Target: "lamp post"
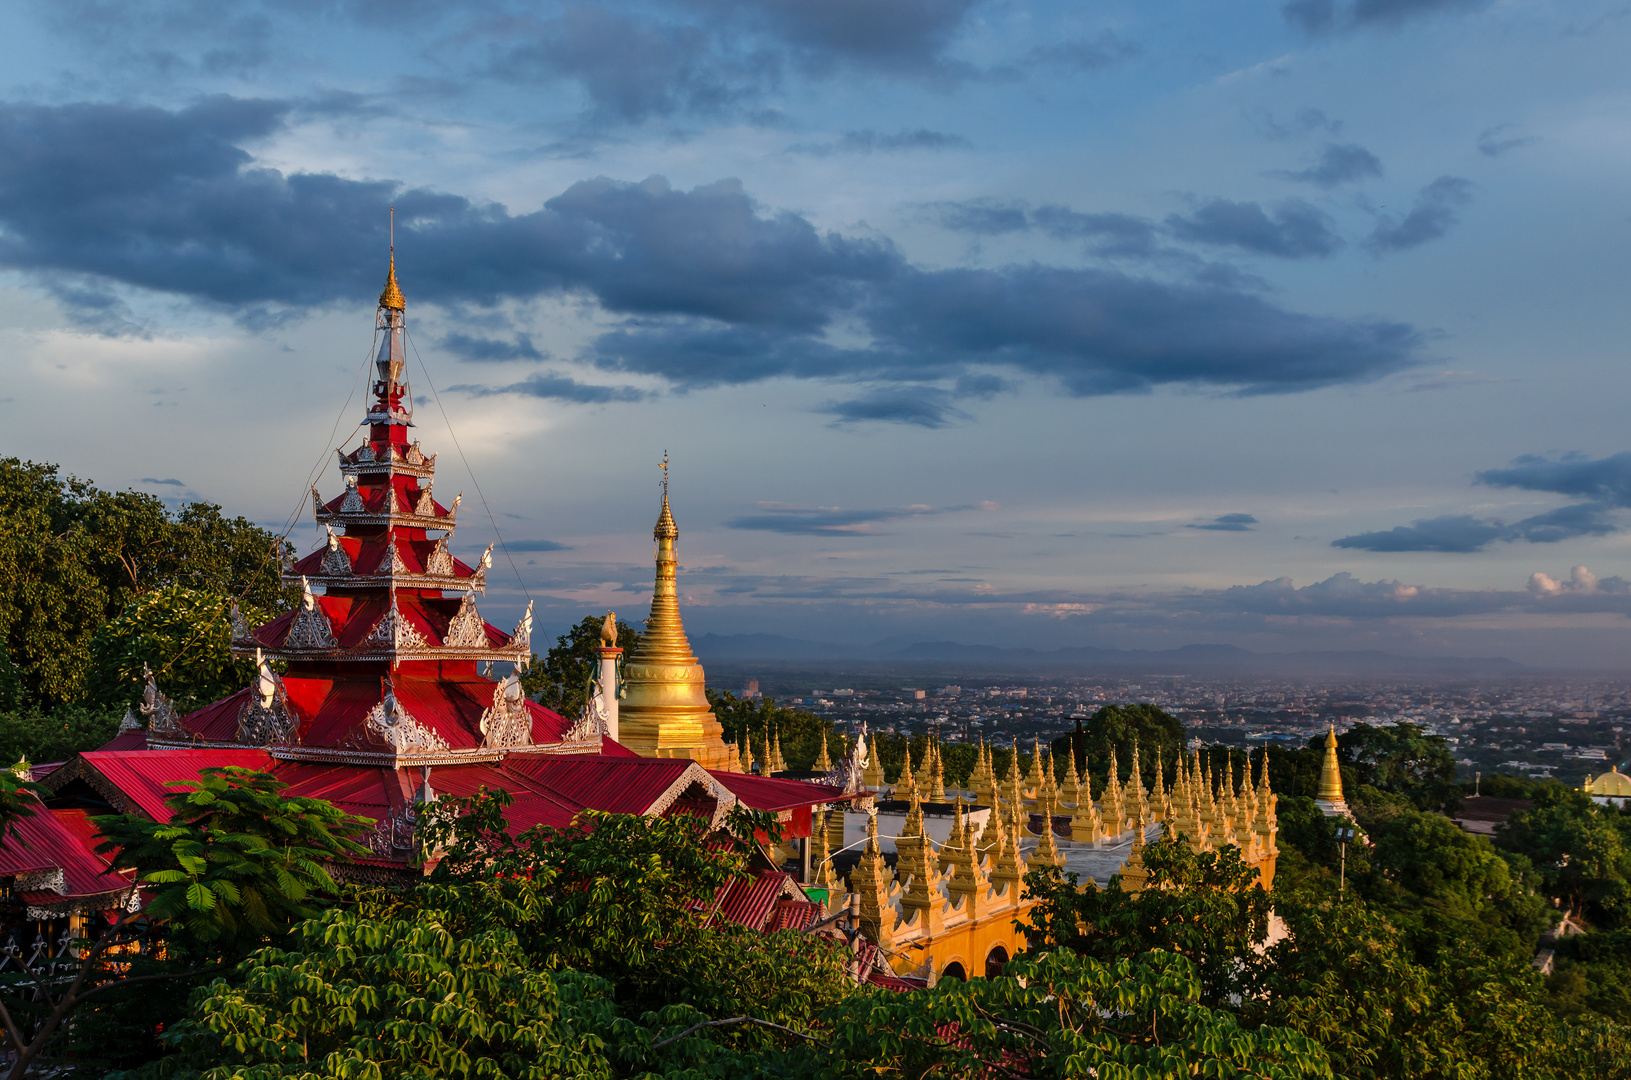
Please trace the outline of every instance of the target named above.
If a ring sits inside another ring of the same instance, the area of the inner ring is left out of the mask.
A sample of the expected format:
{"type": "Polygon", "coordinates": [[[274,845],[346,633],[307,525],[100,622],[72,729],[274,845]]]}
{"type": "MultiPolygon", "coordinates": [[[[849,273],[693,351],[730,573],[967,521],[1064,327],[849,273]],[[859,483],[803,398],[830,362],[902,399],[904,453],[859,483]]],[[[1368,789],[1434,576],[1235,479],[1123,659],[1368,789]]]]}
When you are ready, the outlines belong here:
{"type": "Polygon", "coordinates": [[[1354,838],[1355,830],[1351,827],[1339,826],[1336,833],[1341,854],[1340,861],[1339,893],[1345,892],[1345,853],[1346,843],[1354,838]]]}

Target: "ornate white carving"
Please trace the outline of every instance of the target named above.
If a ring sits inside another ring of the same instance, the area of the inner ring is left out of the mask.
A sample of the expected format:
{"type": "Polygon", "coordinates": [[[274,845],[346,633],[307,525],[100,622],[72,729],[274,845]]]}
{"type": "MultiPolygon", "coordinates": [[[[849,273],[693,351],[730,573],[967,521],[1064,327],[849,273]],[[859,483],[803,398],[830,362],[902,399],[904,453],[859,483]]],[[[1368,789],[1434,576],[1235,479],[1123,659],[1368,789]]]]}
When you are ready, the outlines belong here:
{"type": "Polygon", "coordinates": [[[282,679],[269,667],[258,649],[256,656],[258,672],[249,697],[239,711],[237,741],[244,744],[266,746],[284,746],[295,744],[299,721],[289,707],[289,701],[282,679]]]}
{"type": "Polygon", "coordinates": [[[467,593],[461,601],[459,608],[450,621],[443,643],[445,646],[461,648],[487,648],[489,643],[484,623],[471,596],[467,593]]]}
{"type": "Polygon", "coordinates": [[[579,717],[563,737],[563,743],[592,743],[597,746],[602,736],[610,735],[610,716],[603,690],[597,682],[579,717]]]}
{"type": "Polygon", "coordinates": [[[418,466],[426,464],[427,460],[424,455],[417,440],[413,442],[404,455],[404,459],[408,464],[418,466]]]}
{"type": "Polygon", "coordinates": [[[393,531],[387,538],[391,557],[390,567],[393,574],[406,574],[410,572],[408,567],[402,557],[393,531]]]}
{"type": "Polygon", "coordinates": [[[321,564],[322,574],[330,576],[342,576],[351,575],[353,568],[349,556],[331,526],[325,526],[327,530],[327,549],[321,564]]]}
{"type": "Polygon", "coordinates": [[[860,791],[863,780],[863,774],[868,764],[869,755],[867,729],[864,721],[855,743],[849,754],[821,779],[821,783],[843,788],[846,794],[855,794],[860,791]]]}
{"type": "Polygon", "coordinates": [[[492,568],[493,562],[493,558],[492,553],[494,545],[490,543],[483,553],[478,565],[478,572],[483,573],[492,568]]]}
{"type": "Polygon", "coordinates": [[[374,854],[388,858],[415,850],[417,810],[409,804],[392,809],[377,822],[374,832],[370,835],[367,846],[374,854]]]}
{"type": "Polygon", "coordinates": [[[252,638],[252,631],[244,618],[235,601],[229,606],[229,622],[232,641],[241,641],[252,638]]]}
{"type": "Polygon", "coordinates": [[[493,749],[530,746],[532,721],[517,675],[512,674],[495,687],[492,704],[481,716],[479,726],[484,738],[484,747],[493,749]]]}
{"type": "Polygon", "coordinates": [[[65,896],[66,890],[65,870],[61,867],[49,867],[44,869],[19,873],[15,879],[15,888],[17,892],[32,893],[47,892],[65,896]]]}
{"type": "Polygon", "coordinates": [[[393,592],[390,608],[370,632],[366,644],[375,647],[402,650],[431,648],[429,642],[401,615],[393,592]]]}
{"type": "Polygon", "coordinates": [[[447,511],[446,518],[450,523],[454,521],[457,511],[462,500],[462,491],[455,498],[452,504],[448,507],[447,511]]]}
{"type": "Polygon", "coordinates": [[[414,513],[423,516],[434,516],[434,503],[431,485],[428,484],[420,490],[417,502],[413,509],[414,513]]]}
{"type": "Polygon", "coordinates": [[[426,573],[445,576],[454,576],[453,558],[448,547],[447,539],[444,537],[438,541],[426,561],[426,573]]]}
{"type": "Polygon", "coordinates": [[[353,453],[352,462],[356,464],[361,464],[372,463],[375,459],[371,443],[366,441],[353,453]]]}
{"type": "Polygon", "coordinates": [[[529,601],[527,608],[507,644],[512,645],[529,646],[533,619],[533,603],[529,601]]]}
{"type": "Polygon", "coordinates": [[[143,730],[143,726],[133,710],[127,707],[116,734],[122,735],[143,730]]]}
{"type": "Polygon", "coordinates": [[[144,674],[146,682],[140,712],[147,721],[147,728],[150,737],[173,740],[191,741],[193,735],[181,725],[171,700],[157,689],[154,675],[144,662],[144,674]]]}
{"type": "Polygon", "coordinates": [[[346,477],[347,488],[338,511],[344,513],[360,513],[365,511],[366,507],[357,486],[358,481],[355,475],[349,473],[346,477]]]}
{"type": "Polygon", "coordinates": [[[388,690],[382,702],[375,706],[366,717],[365,726],[371,741],[382,742],[398,755],[447,753],[450,747],[442,738],[422,725],[401,708],[393,692],[388,690]]]}
{"type": "Polygon", "coordinates": [[[311,493],[313,502],[314,518],[321,520],[327,513],[324,503],[315,485],[311,485],[311,493]]]}
{"type": "Polygon", "coordinates": [[[303,595],[283,644],[284,649],[334,649],[338,644],[326,615],[317,601],[306,578],[302,577],[303,595]]]}

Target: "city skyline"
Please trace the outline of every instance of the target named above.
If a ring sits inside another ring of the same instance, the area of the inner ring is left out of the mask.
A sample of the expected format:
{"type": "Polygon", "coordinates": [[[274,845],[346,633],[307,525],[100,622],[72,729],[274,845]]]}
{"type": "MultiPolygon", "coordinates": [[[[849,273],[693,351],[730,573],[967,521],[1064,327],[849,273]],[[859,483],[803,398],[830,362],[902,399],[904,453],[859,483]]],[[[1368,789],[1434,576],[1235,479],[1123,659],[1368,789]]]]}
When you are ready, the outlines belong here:
{"type": "MultiPolygon", "coordinates": [[[[0,452],[176,502],[202,498],[280,530],[310,498],[291,478],[314,464],[325,496],[338,492],[332,447],[348,444],[394,207],[420,437],[468,508],[458,539],[473,554],[500,529],[517,566],[496,566],[488,603],[499,623],[533,597],[544,633],[608,607],[639,619],[649,598],[658,459],[672,454],[684,618],[693,634],[774,633],[813,641],[952,640],[978,644],[1162,649],[1218,641],[1262,652],[1371,648],[1411,655],[1505,656],[1541,666],[1624,668],[1631,657],[1631,441],[1625,437],[1628,128],[1627,21],[1608,4],[1387,2],[1139,6],[957,2],[806,7],[773,0],[543,5],[78,3],[0,12],[10,83],[0,94],[0,331],[8,356],[0,452]],[[233,448],[275,442],[288,454],[255,460],[233,448]]],[[[317,543],[308,519],[290,534],[301,554],[317,543]]]]}

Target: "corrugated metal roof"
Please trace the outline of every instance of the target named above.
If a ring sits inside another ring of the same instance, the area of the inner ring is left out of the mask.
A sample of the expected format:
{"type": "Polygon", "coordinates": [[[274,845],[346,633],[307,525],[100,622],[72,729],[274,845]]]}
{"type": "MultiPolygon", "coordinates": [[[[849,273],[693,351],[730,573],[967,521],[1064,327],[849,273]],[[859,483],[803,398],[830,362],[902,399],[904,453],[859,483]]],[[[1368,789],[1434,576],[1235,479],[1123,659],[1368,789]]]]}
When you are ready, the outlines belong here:
{"type": "Polygon", "coordinates": [[[791,876],[783,872],[762,872],[757,878],[737,879],[731,883],[732,888],[719,904],[719,915],[756,931],[764,928],[777,902],[792,881],[791,876]]]}
{"type": "Polygon", "coordinates": [[[709,770],[710,774],[734,794],[739,801],[754,809],[765,811],[777,811],[826,803],[846,801],[856,796],[846,795],[842,789],[832,786],[801,781],[709,770]]]}
{"type": "Polygon", "coordinates": [[[514,755],[505,760],[505,771],[515,773],[574,805],[615,813],[645,814],[694,763],[688,759],[651,759],[635,757],[514,755]]]}
{"type": "Polygon", "coordinates": [[[128,888],[130,875],[108,874],[110,862],[94,850],[101,839],[86,811],[78,809],[39,809],[31,816],[18,819],[8,832],[0,849],[0,878],[32,871],[58,869],[63,871],[63,893],[46,893],[41,899],[56,901],[69,898],[98,896],[128,888]]]}
{"type": "Polygon", "coordinates": [[[165,800],[180,789],[165,785],[178,781],[196,781],[202,769],[213,766],[248,768],[271,772],[274,762],[266,751],[246,749],[206,748],[202,749],[150,750],[133,752],[95,751],[80,755],[82,762],[127,796],[144,812],[157,821],[169,821],[172,816],[165,800]]]}

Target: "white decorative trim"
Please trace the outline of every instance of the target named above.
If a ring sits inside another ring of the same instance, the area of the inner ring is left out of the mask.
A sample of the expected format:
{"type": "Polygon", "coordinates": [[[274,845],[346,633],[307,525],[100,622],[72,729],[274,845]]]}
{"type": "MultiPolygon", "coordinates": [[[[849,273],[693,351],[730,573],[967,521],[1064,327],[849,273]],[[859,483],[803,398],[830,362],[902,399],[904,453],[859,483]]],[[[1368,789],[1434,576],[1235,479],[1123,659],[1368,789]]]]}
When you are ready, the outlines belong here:
{"type": "Polygon", "coordinates": [[[331,526],[324,526],[327,530],[327,548],[320,567],[322,574],[336,576],[350,576],[353,572],[353,566],[349,556],[331,526]]]}
{"type": "Polygon", "coordinates": [[[462,599],[458,610],[450,621],[443,642],[444,646],[464,648],[487,648],[489,643],[484,623],[471,596],[467,593],[462,599]]]}
{"type": "Polygon", "coordinates": [[[116,734],[122,735],[143,730],[143,726],[133,710],[127,707],[116,734]]]}
{"type": "Polygon", "coordinates": [[[850,753],[818,781],[824,784],[842,788],[846,794],[856,794],[860,791],[864,772],[868,765],[869,755],[867,729],[864,721],[855,744],[850,753]]]}
{"type": "Polygon", "coordinates": [[[425,573],[433,575],[453,576],[455,572],[452,556],[448,547],[447,538],[443,537],[437,541],[436,545],[426,560],[425,565],[425,573]]]}
{"type": "Polygon", "coordinates": [[[299,718],[290,708],[288,696],[282,679],[257,654],[258,672],[255,682],[251,684],[249,697],[240,708],[238,716],[237,739],[242,744],[263,746],[288,745],[297,741],[299,718]]]}
{"type": "Polygon", "coordinates": [[[338,643],[328,619],[311,590],[309,582],[303,578],[303,596],[283,643],[283,647],[291,649],[314,649],[325,650],[338,648],[338,643]]]}
{"type": "Polygon", "coordinates": [[[353,474],[346,474],[347,490],[337,511],[342,514],[366,512],[366,505],[360,494],[357,484],[357,477],[353,474]]]}
{"type": "Polygon", "coordinates": [[[483,747],[493,749],[506,749],[532,745],[531,731],[532,719],[517,677],[513,674],[495,685],[492,703],[480,717],[479,728],[484,737],[483,747]]]}
{"type": "Polygon", "coordinates": [[[409,465],[420,466],[434,463],[434,455],[427,459],[421,450],[419,442],[415,440],[404,454],[404,459],[409,465]]]}
{"type": "Polygon", "coordinates": [[[594,693],[590,696],[578,718],[563,736],[562,743],[600,746],[602,737],[611,735],[609,714],[601,688],[597,684],[594,693]]]}
{"type": "Polygon", "coordinates": [[[394,650],[424,649],[428,650],[433,647],[408,621],[401,613],[393,592],[390,608],[374,627],[364,644],[394,650]]]}
{"type": "Polygon", "coordinates": [[[189,743],[193,742],[193,734],[181,725],[171,700],[157,689],[154,675],[144,662],[144,673],[146,680],[140,712],[147,720],[148,735],[189,743]]]}
{"type": "Polygon", "coordinates": [[[530,636],[533,620],[533,605],[530,599],[527,607],[514,632],[506,643],[508,645],[530,647],[530,636]]]}
{"type": "Polygon", "coordinates": [[[375,854],[388,859],[404,853],[412,853],[415,847],[418,815],[413,806],[405,805],[393,808],[377,822],[374,832],[369,836],[367,847],[375,854]]]}
{"type": "Polygon", "coordinates": [[[678,778],[643,811],[642,816],[651,817],[659,816],[666,811],[694,784],[700,785],[716,799],[716,810],[711,823],[711,828],[719,828],[730,808],[736,804],[737,799],[724,785],[710,774],[699,764],[692,760],[678,778]]]}
{"type": "Polygon", "coordinates": [[[245,640],[253,638],[252,632],[234,600],[229,606],[229,621],[232,640],[245,640]]]}
{"type": "Polygon", "coordinates": [[[425,485],[420,491],[418,499],[413,509],[414,513],[423,516],[434,516],[434,503],[430,485],[425,485]]]}
{"type": "Polygon", "coordinates": [[[384,743],[398,757],[409,754],[446,753],[451,749],[442,738],[422,725],[401,708],[393,692],[387,691],[384,699],[369,712],[365,720],[365,730],[372,744],[384,743]]]}
{"type": "Polygon", "coordinates": [[[65,869],[59,866],[54,866],[43,869],[16,874],[14,888],[19,892],[46,892],[62,895],[66,894],[65,869]]]}
{"type": "Polygon", "coordinates": [[[390,568],[393,575],[407,574],[411,572],[402,557],[396,541],[394,532],[387,534],[387,542],[390,554],[390,568]]]}

